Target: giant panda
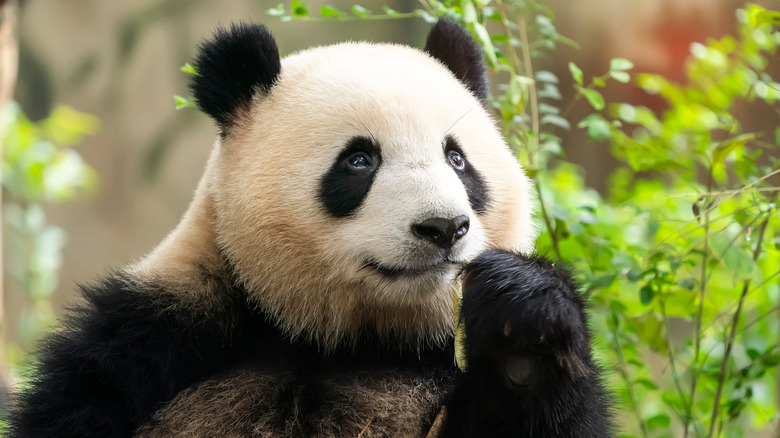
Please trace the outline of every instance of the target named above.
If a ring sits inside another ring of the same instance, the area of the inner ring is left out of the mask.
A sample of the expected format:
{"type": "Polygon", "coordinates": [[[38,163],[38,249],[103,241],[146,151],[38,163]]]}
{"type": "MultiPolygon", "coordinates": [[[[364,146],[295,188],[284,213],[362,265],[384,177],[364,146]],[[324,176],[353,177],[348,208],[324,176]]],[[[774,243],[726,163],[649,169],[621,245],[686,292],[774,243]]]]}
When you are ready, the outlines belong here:
{"type": "Polygon", "coordinates": [[[263,25],[239,24],[220,29],[199,47],[191,89],[199,108],[215,121],[218,136],[192,202],[177,227],[146,258],[82,290],[85,299],[42,344],[34,377],[18,397],[6,431],[10,437],[478,437],[603,437],[612,435],[608,398],[592,355],[584,303],[569,272],[532,251],[535,237],[529,182],[488,114],[486,73],[479,48],[466,32],[450,20],[441,20],[431,29],[424,51],[392,44],[348,43],[306,50],[281,59],[274,39],[263,25]],[[463,332],[463,351],[456,363],[455,327],[463,332]],[[463,292],[458,317],[452,316],[459,289],[463,292]]]}

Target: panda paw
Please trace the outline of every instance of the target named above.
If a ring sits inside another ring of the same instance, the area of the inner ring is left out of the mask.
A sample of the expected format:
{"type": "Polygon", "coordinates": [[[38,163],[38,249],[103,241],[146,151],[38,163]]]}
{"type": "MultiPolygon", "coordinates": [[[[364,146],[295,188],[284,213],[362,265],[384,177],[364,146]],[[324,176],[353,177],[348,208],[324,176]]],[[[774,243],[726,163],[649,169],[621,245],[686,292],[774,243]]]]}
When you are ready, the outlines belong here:
{"type": "Polygon", "coordinates": [[[569,272],[540,256],[525,256],[502,250],[488,250],[468,264],[464,270],[461,316],[466,331],[466,356],[469,370],[486,376],[490,380],[498,379],[504,386],[511,388],[543,388],[543,382],[559,378],[563,375],[573,378],[584,377],[595,371],[590,355],[589,338],[583,301],[569,272]]]}

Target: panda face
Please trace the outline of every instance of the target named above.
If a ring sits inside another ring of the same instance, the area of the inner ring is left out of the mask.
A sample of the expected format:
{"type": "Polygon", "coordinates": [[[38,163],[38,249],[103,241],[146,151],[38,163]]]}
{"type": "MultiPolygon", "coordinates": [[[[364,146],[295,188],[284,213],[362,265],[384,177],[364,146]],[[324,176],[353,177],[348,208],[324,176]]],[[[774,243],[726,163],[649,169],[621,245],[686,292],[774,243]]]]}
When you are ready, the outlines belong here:
{"type": "Polygon", "coordinates": [[[365,266],[392,280],[442,271],[441,267],[460,263],[474,241],[473,237],[483,231],[475,212],[485,210],[487,187],[476,169],[468,162],[462,149],[452,136],[448,135],[438,146],[435,142],[418,157],[404,152],[406,147],[389,148],[385,161],[375,139],[360,137],[351,140],[321,181],[320,198],[330,215],[351,219],[338,231],[339,238],[357,247],[366,246],[365,266]]]}
{"type": "Polygon", "coordinates": [[[444,285],[449,286],[461,264],[485,248],[484,228],[477,213],[486,211],[488,187],[456,136],[457,124],[481,106],[448,72],[423,55],[400,47],[348,46],[337,48],[350,57],[323,68],[351,84],[341,92],[345,103],[362,108],[335,108],[332,123],[348,140],[335,139],[323,153],[328,164],[318,179],[317,201],[327,220],[330,231],[325,247],[331,250],[341,266],[349,266],[352,272],[344,274],[366,284],[366,294],[375,294],[375,299],[391,302],[416,300],[422,294],[435,293],[444,285]],[[398,79],[400,63],[391,68],[393,57],[408,56],[407,50],[421,59],[406,64],[438,68],[450,84],[437,94],[437,90],[421,86],[412,71],[408,80],[398,79]],[[351,58],[356,51],[364,51],[359,58],[351,58]],[[345,70],[333,72],[337,65],[345,70]]]}
{"type": "Polygon", "coordinates": [[[293,335],[306,336],[327,347],[356,336],[368,326],[381,335],[416,342],[440,341],[453,332],[451,295],[456,276],[463,263],[491,246],[529,251],[534,238],[527,181],[482,104],[449,69],[428,54],[405,46],[347,43],[300,52],[282,60],[279,74],[267,89],[256,89],[250,102],[225,121],[230,130],[221,136],[213,160],[210,193],[214,200],[216,239],[236,275],[255,301],[293,335]]]}
{"type": "Polygon", "coordinates": [[[485,249],[484,229],[477,211],[484,211],[487,194],[486,184],[452,135],[432,132],[427,138],[405,138],[400,141],[377,134],[373,138],[359,137],[350,141],[321,180],[320,200],[328,213],[337,219],[331,245],[343,250],[344,256],[355,269],[355,276],[365,281],[381,300],[415,300],[420,294],[435,293],[439,284],[450,285],[462,263],[485,249]],[[418,147],[410,147],[407,142],[414,142],[418,147]]]}

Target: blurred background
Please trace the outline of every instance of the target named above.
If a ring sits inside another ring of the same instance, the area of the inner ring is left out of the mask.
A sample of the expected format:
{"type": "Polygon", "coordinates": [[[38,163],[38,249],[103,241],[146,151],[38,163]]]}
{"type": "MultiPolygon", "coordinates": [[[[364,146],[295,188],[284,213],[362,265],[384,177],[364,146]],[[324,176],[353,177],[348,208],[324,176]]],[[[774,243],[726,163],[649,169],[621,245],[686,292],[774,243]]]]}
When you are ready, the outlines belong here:
{"type": "MultiPolygon", "coordinates": [[[[144,256],[175,226],[190,200],[216,133],[211,121],[194,109],[175,110],[174,95],[186,96],[188,76],[179,69],[192,57],[196,44],[218,26],[241,20],[264,22],[273,31],[283,55],[310,46],[349,40],[390,41],[421,47],[430,24],[418,18],[377,21],[282,21],[265,11],[278,5],[276,0],[24,0],[4,2],[3,31],[13,27],[18,44],[18,74],[13,98],[32,123],[55,115],[76,125],[71,142],[80,158],[70,163],[82,175],[75,180],[76,189],[46,203],[36,212],[5,211],[19,218],[4,221],[3,338],[6,363],[17,364],[46,325],[69,304],[78,299],[77,286],[144,256]],[[24,244],[15,237],[19,221],[55,230],[36,234],[47,239],[33,244],[51,249],[40,263],[52,273],[32,296],[24,291],[25,274],[15,263],[24,244]]],[[[745,4],[735,0],[550,0],[559,33],[578,43],[579,47],[563,45],[537,67],[556,73],[564,103],[575,94],[567,65],[572,60],[589,76],[604,73],[612,58],[621,57],[632,61],[637,72],[659,73],[670,79],[684,80],[684,64],[692,44],[735,32],[735,10],[745,4]]],[[[607,144],[587,144],[583,130],[561,132],[568,159],[584,167],[586,184],[603,192],[614,160],[607,144]]],[[[608,101],[623,101],[660,110],[664,104],[656,97],[615,81],[602,92],[608,101]]],[[[779,115],[769,107],[758,107],[750,117],[748,130],[775,130],[779,115]]],[[[415,0],[363,0],[361,5],[379,12],[384,4],[400,12],[420,8],[415,0]]],[[[329,1],[331,5],[348,10],[354,2],[329,1]]],[[[2,69],[12,70],[12,61],[4,57],[2,69]]],[[[311,1],[308,8],[318,11],[323,2],[311,1]]],[[[579,121],[576,107],[568,118],[579,121]]],[[[6,43],[6,49],[13,51],[13,43],[6,43]]]]}

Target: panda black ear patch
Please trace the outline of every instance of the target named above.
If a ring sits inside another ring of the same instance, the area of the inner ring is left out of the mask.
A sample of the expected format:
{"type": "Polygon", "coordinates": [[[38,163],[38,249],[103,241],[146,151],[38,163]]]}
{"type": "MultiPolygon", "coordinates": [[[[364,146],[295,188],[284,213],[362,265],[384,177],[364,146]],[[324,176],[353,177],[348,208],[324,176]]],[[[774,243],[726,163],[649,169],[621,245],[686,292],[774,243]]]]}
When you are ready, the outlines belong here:
{"type": "Polygon", "coordinates": [[[434,26],[428,35],[424,51],[448,67],[455,75],[483,104],[487,105],[488,83],[482,51],[470,34],[454,22],[443,17],[434,26]]]}
{"type": "Polygon", "coordinates": [[[258,91],[268,93],[280,74],[281,66],[279,53],[274,39],[266,27],[261,24],[234,24],[228,29],[218,28],[213,37],[200,45],[198,54],[194,64],[197,73],[191,81],[190,88],[199,108],[215,120],[219,126],[222,136],[226,135],[234,122],[239,110],[248,107],[254,94],[258,91]]]}

